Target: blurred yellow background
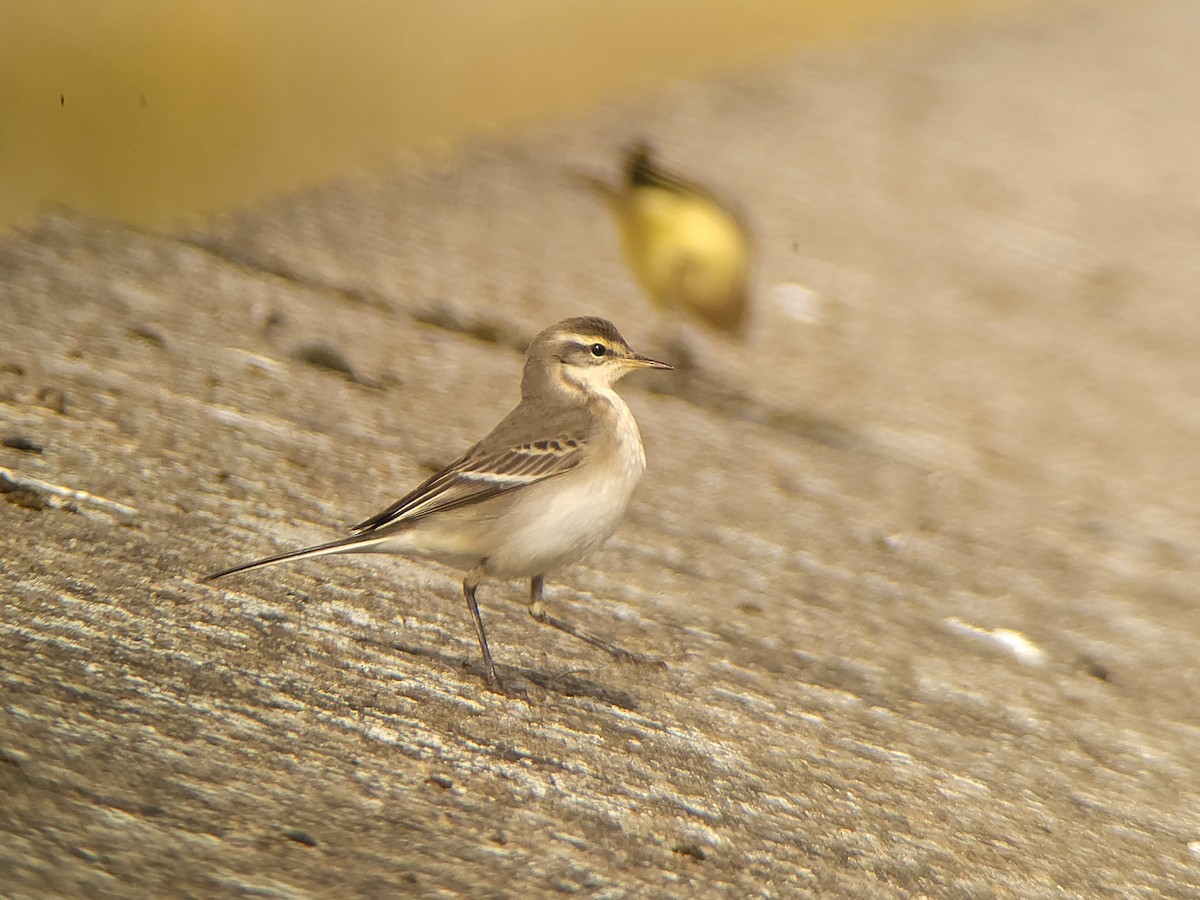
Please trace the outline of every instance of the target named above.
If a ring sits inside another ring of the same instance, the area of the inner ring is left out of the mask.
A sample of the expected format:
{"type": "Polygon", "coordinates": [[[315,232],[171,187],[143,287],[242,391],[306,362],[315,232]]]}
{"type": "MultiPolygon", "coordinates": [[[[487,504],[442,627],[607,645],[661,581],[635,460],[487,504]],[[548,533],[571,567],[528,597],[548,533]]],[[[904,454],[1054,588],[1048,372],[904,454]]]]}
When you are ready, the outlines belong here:
{"type": "Polygon", "coordinates": [[[150,227],[178,226],[197,214],[246,205],[263,196],[365,169],[380,169],[475,133],[494,133],[653,89],[668,78],[704,75],[767,60],[801,46],[831,41],[916,19],[949,16],[1002,0],[635,0],[365,0],[348,4],[319,0],[206,0],[200,3],[124,0],[81,2],[0,1],[0,232],[30,219],[47,202],[150,227]]]}

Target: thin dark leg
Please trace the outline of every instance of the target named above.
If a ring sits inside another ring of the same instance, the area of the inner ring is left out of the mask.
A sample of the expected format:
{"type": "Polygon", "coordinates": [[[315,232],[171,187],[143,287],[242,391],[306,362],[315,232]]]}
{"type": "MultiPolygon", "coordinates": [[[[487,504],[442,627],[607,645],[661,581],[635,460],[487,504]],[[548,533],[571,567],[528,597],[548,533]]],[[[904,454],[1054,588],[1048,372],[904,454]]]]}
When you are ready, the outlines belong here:
{"type": "Polygon", "coordinates": [[[483,659],[487,684],[492,687],[497,688],[501,686],[490,652],[483,623],[478,608],[475,594],[478,586],[483,576],[481,566],[477,566],[468,573],[463,583],[464,594],[476,631],[483,659]]]}
{"type": "Polygon", "coordinates": [[[569,623],[551,616],[547,613],[542,602],[544,586],[544,576],[539,574],[531,578],[529,615],[540,624],[548,625],[585,642],[604,651],[617,660],[625,662],[634,662],[651,665],[661,668],[666,668],[665,663],[657,657],[634,653],[594,635],[569,623]]]}

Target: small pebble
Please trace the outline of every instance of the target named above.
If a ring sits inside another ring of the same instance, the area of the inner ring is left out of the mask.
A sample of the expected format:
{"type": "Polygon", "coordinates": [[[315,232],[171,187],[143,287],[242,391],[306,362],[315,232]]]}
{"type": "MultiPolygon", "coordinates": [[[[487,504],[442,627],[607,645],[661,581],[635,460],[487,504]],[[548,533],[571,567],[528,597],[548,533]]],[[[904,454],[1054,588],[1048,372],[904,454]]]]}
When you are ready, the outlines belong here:
{"type": "Polygon", "coordinates": [[[292,354],[293,358],[312,366],[325,369],[339,373],[353,381],[358,381],[357,375],[343,354],[331,345],[323,342],[319,342],[300,346],[292,354]]]}
{"type": "Polygon", "coordinates": [[[128,334],[138,339],[143,340],[161,347],[166,347],[166,341],[163,335],[156,330],[148,326],[143,325],[130,329],[128,334]]]}
{"type": "Polygon", "coordinates": [[[688,856],[698,861],[704,861],[708,859],[708,854],[703,848],[696,844],[689,843],[678,845],[672,848],[674,853],[682,855],[688,856]]]}
{"type": "Polygon", "coordinates": [[[45,450],[43,446],[28,438],[21,435],[9,435],[0,439],[0,445],[10,449],[40,454],[45,450]]]}
{"type": "Polygon", "coordinates": [[[283,831],[283,836],[289,840],[302,844],[309,847],[315,847],[319,844],[316,838],[306,831],[299,829],[287,829],[283,831]]]}

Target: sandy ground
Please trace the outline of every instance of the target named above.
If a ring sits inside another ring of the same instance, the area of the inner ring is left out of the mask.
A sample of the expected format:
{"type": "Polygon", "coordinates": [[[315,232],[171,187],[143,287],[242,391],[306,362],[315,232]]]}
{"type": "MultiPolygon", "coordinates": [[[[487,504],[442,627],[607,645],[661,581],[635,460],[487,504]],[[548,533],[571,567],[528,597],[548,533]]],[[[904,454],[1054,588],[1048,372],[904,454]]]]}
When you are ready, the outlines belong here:
{"type": "Polygon", "coordinates": [[[442,170],[333,186],[224,218],[191,235],[152,236],[62,213],[0,243],[0,438],[0,691],[0,869],[7,895],[437,895],[1200,897],[1200,525],[1198,243],[1200,232],[1200,6],[1188,0],[1057,4],[815,56],[725,83],[678,86],[655,102],[558,125],[520,143],[479,145],[442,170]],[[675,333],[649,309],[620,262],[612,226],[568,172],[612,170],[621,146],[651,136],[666,158],[736,199],[759,235],[756,319],[743,347],[687,332],[700,376],[641,378],[624,391],[641,423],[651,467],[625,523],[601,553],[551,580],[548,598],[556,614],[668,662],[667,671],[620,664],[527,619],[520,584],[489,584],[480,595],[501,672],[525,697],[486,692],[456,572],[430,563],[372,558],[315,561],[204,586],[201,574],[239,559],[326,539],[378,509],[482,434],[514,401],[522,344],[543,325],[577,312],[610,316],[640,350],[663,351],[675,333]],[[318,343],[334,349],[349,373],[304,362],[318,343]]]}

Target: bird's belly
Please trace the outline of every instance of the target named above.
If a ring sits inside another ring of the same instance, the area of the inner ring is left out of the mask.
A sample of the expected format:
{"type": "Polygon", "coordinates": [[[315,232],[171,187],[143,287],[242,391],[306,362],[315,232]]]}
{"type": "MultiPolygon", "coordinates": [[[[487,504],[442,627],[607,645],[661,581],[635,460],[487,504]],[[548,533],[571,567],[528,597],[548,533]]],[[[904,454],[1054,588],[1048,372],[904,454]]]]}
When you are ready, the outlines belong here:
{"type": "Polygon", "coordinates": [[[704,204],[686,203],[662,190],[639,193],[641,202],[630,211],[630,217],[639,227],[626,232],[626,255],[639,279],[655,301],[668,306],[679,304],[695,307],[702,312],[727,304],[731,295],[744,289],[747,255],[745,239],[734,220],[719,210],[704,204]]]}
{"type": "Polygon", "coordinates": [[[628,451],[623,447],[616,460],[599,471],[583,469],[531,486],[506,520],[513,524],[497,541],[488,554],[488,570],[501,577],[521,577],[544,573],[578,561],[597,549],[614,531],[625,511],[646,464],[638,441],[628,451]]]}

